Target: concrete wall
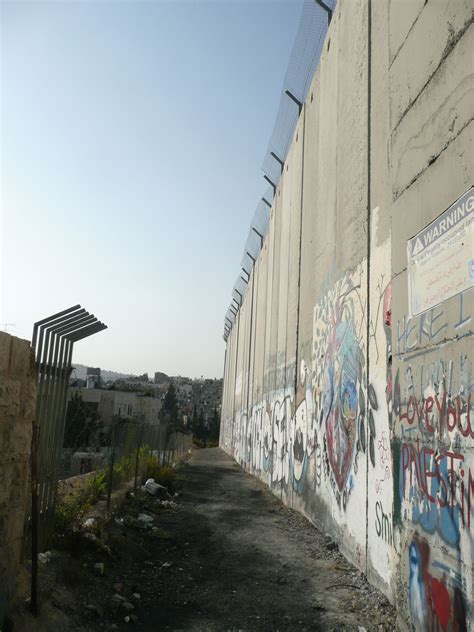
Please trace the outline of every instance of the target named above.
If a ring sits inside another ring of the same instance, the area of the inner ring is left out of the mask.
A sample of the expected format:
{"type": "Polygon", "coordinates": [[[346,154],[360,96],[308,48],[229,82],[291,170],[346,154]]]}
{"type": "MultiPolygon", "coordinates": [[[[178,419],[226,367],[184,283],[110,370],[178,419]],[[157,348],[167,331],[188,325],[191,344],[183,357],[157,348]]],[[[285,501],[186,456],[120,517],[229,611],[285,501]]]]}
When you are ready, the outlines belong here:
{"type": "MultiPolygon", "coordinates": [[[[472,424],[473,288],[466,289],[414,317],[410,316],[407,243],[470,188],[473,170],[472,124],[474,109],[473,27],[470,3],[463,0],[355,0],[339,2],[329,29],[318,70],[312,82],[274,198],[269,229],[242,306],[227,342],[220,444],[247,470],[265,481],[273,492],[337,540],[342,551],[398,606],[400,629],[465,630],[473,618],[473,558],[474,432],[472,424]]],[[[446,275],[446,292],[450,292],[449,257],[465,266],[466,276],[472,256],[473,198],[465,208],[471,224],[458,248],[447,247],[446,266],[433,257],[433,284],[446,275]]]]}
{"type": "Polygon", "coordinates": [[[29,488],[30,474],[29,463],[31,448],[32,425],[35,413],[36,395],[36,377],[33,353],[28,342],[0,332],[0,455],[0,549],[0,626],[8,605],[14,594],[16,578],[20,556],[26,509],[29,501],[29,488]]]}

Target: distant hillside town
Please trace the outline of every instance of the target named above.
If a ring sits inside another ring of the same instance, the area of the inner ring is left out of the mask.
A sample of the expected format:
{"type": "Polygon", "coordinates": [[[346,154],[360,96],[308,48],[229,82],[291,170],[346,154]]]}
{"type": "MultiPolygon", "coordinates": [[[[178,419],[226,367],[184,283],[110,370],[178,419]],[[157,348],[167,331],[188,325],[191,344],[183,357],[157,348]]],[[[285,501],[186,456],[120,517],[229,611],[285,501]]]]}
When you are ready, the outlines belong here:
{"type": "Polygon", "coordinates": [[[176,398],[177,410],[176,424],[183,429],[190,429],[194,422],[208,427],[211,422],[220,416],[223,379],[196,379],[180,376],[169,376],[162,372],[156,372],[152,380],[147,373],[140,375],[124,374],[106,370],[96,367],[87,367],[83,365],[75,365],[71,373],[70,380],[70,400],[78,397],[100,416],[102,423],[109,423],[115,418],[140,420],[146,423],[156,423],[163,418],[163,405],[171,384],[172,396],[176,398]]]}

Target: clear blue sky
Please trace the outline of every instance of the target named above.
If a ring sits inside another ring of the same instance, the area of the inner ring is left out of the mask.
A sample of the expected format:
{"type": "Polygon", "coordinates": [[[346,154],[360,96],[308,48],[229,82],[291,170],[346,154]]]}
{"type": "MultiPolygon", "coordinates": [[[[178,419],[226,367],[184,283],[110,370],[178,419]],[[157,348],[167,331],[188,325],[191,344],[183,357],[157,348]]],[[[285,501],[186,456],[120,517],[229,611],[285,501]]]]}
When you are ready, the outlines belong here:
{"type": "Polygon", "coordinates": [[[302,0],[187,2],[93,1],[3,2],[1,6],[1,284],[0,323],[17,323],[9,332],[30,339],[33,322],[78,302],[105,322],[110,329],[75,345],[74,362],[134,373],[161,371],[174,375],[221,377],[224,357],[223,319],[229,303],[251,217],[265,188],[260,168],[278,108],[283,79],[298,26],[302,0]]]}

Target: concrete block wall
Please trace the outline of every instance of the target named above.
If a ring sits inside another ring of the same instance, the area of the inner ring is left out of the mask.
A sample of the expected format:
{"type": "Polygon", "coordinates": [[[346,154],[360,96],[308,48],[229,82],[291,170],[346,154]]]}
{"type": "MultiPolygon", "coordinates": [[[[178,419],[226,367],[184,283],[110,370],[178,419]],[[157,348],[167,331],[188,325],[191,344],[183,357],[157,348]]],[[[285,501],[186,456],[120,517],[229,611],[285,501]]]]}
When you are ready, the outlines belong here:
{"type": "Polygon", "coordinates": [[[474,109],[474,78],[472,9],[466,0],[353,0],[338,3],[274,198],[268,233],[227,344],[220,445],[251,473],[261,478],[285,503],[301,512],[336,540],[344,554],[398,606],[400,630],[473,630],[473,429],[472,425],[473,285],[415,318],[409,315],[407,241],[423,229],[471,187],[473,168],[472,124],[474,109]]]}
{"type": "Polygon", "coordinates": [[[36,375],[33,352],[28,341],[0,332],[0,452],[2,456],[0,463],[0,625],[14,595],[16,578],[20,557],[25,518],[29,497],[31,437],[36,403],[36,375]]]}

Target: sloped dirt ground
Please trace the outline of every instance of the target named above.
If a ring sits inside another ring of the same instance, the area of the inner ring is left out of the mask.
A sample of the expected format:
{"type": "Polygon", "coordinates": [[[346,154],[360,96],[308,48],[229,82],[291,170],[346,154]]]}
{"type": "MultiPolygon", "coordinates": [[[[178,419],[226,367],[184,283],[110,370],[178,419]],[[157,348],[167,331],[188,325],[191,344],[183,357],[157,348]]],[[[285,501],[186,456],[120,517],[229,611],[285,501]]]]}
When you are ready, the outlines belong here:
{"type": "Polygon", "coordinates": [[[174,505],[164,506],[154,498],[141,492],[128,499],[101,535],[107,547],[101,551],[85,540],[73,554],[62,553],[42,568],[42,616],[31,629],[26,618],[14,630],[74,631],[119,630],[216,632],[225,631],[332,631],[349,630],[386,631],[395,629],[395,610],[339,553],[335,545],[298,514],[284,507],[262,483],[245,473],[218,448],[196,451],[191,459],[178,469],[178,485],[181,491],[174,505]],[[153,518],[147,529],[139,528],[134,520],[141,512],[153,518]],[[104,562],[104,574],[100,577],[93,571],[96,562],[104,562]]]}

